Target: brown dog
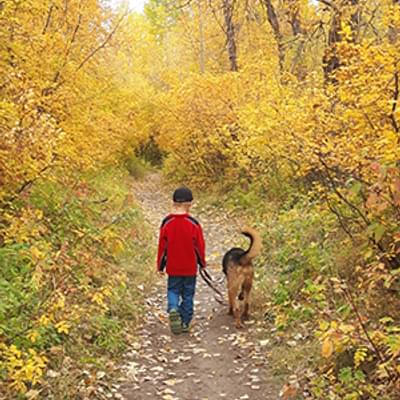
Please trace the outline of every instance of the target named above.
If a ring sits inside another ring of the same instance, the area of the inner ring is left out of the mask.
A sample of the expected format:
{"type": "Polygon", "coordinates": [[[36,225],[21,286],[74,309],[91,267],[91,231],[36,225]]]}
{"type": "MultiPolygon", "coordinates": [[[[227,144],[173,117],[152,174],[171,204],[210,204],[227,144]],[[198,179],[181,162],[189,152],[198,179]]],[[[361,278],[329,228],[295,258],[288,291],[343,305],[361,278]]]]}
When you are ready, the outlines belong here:
{"type": "Polygon", "coordinates": [[[222,263],[223,265],[223,271],[227,277],[228,285],[229,309],[229,314],[234,315],[236,327],[239,328],[243,327],[242,322],[242,318],[249,319],[249,311],[250,293],[252,286],[254,273],[252,263],[253,259],[260,254],[262,245],[261,238],[257,231],[252,228],[246,227],[240,232],[250,239],[251,243],[247,251],[240,248],[232,248],[224,255],[222,263]],[[243,313],[241,313],[239,300],[244,300],[244,308],[243,313]]]}

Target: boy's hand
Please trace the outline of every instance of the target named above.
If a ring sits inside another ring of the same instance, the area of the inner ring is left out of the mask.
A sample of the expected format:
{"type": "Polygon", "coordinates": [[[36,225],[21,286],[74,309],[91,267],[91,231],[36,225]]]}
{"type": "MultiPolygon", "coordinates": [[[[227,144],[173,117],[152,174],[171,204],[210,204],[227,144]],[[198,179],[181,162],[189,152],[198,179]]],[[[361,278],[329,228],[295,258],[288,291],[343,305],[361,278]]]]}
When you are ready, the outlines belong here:
{"type": "Polygon", "coordinates": [[[160,276],[164,276],[165,275],[165,271],[158,270],[158,275],[160,276]]]}

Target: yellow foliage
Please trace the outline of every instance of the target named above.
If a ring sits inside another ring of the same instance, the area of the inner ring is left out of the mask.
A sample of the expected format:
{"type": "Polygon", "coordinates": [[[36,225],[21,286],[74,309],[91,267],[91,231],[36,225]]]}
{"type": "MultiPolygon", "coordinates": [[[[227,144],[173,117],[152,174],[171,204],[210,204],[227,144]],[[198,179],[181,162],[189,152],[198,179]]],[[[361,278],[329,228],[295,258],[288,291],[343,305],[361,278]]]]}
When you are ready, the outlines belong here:
{"type": "Polygon", "coordinates": [[[330,358],[334,351],[334,347],[332,341],[328,336],[324,341],[322,345],[322,349],[321,350],[322,356],[326,358],[330,358]]]}
{"type": "Polygon", "coordinates": [[[358,348],[354,355],[354,362],[356,367],[359,367],[362,362],[367,358],[368,353],[368,349],[364,347],[360,347],[362,348],[358,348]]]}
{"type": "Polygon", "coordinates": [[[70,329],[70,324],[68,322],[64,321],[59,321],[55,326],[56,329],[58,333],[63,333],[68,334],[70,329]]]}
{"type": "Polygon", "coordinates": [[[38,337],[39,337],[39,333],[35,330],[31,330],[33,331],[29,332],[27,336],[28,336],[29,340],[33,343],[35,343],[38,337]]]}
{"type": "Polygon", "coordinates": [[[48,361],[47,358],[39,354],[33,349],[28,349],[28,351],[23,353],[14,345],[8,347],[4,345],[0,348],[0,356],[8,372],[8,376],[10,380],[10,387],[15,390],[23,393],[27,391],[27,384],[30,383],[35,385],[39,382],[43,375],[44,370],[48,361]]]}

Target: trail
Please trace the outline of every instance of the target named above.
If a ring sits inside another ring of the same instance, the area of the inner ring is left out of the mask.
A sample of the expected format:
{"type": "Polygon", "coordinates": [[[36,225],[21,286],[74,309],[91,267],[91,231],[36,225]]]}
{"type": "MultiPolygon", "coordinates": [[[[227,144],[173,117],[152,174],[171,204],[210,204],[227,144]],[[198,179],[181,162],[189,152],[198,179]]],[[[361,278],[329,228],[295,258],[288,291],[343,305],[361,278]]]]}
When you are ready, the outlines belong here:
{"type": "MultiPolygon", "coordinates": [[[[195,315],[191,332],[177,336],[172,335],[169,330],[166,309],[165,279],[161,278],[147,298],[145,318],[139,332],[138,342],[133,343],[124,360],[125,376],[118,391],[121,399],[132,400],[156,399],[171,400],[215,400],[219,399],[242,400],[277,400],[279,391],[269,368],[267,350],[264,343],[257,338],[258,323],[252,319],[243,330],[235,330],[232,317],[227,315],[227,309],[216,302],[211,291],[199,278],[195,300],[195,315]]],[[[220,264],[223,253],[236,244],[240,236],[237,232],[237,227],[228,216],[212,209],[198,209],[194,206],[192,213],[203,225],[207,249],[207,263],[212,266],[210,272],[215,277],[221,278],[220,264]]],[[[154,239],[156,243],[160,221],[170,210],[170,194],[164,190],[159,174],[151,174],[143,181],[135,184],[134,193],[148,222],[154,229],[154,239]]]]}

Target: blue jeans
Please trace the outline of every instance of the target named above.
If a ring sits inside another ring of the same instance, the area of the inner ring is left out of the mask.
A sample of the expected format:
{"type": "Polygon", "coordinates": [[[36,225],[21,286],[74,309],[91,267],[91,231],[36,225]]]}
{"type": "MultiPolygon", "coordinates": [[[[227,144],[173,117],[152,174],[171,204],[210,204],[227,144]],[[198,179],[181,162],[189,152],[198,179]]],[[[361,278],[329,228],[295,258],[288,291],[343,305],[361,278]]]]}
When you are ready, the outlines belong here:
{"type": "Polygon", "coordinates": [[[173,309],[177,309],[182,319],[182,323],[189,325],[192,319],[193,315],[193,301],[195,292],[196,280],[196,276],[168,276],[168,280],[167,293],[168,304],[167,311],[169,312],[173,309]]]}

